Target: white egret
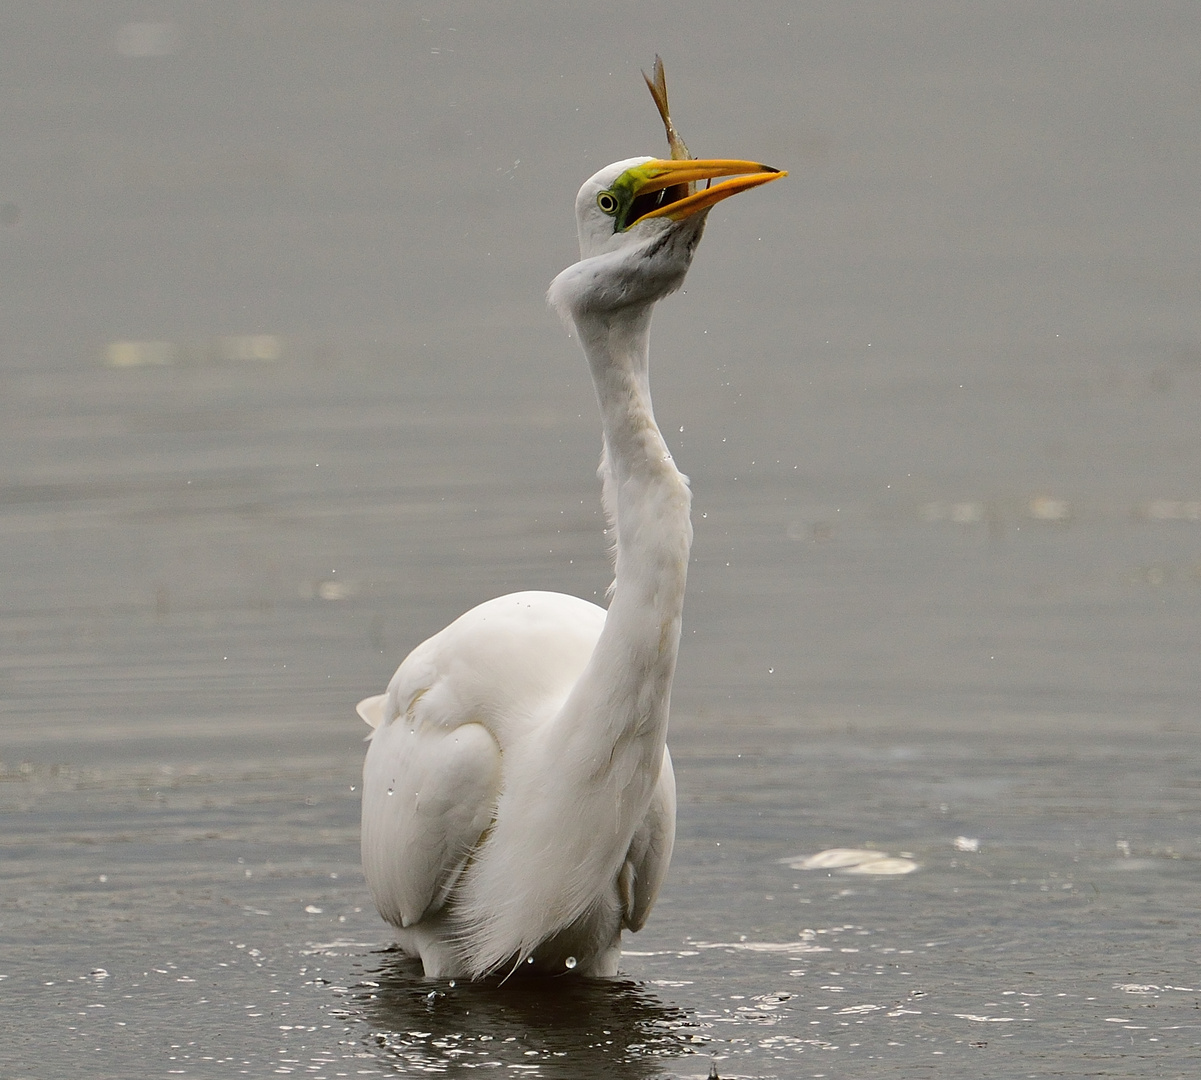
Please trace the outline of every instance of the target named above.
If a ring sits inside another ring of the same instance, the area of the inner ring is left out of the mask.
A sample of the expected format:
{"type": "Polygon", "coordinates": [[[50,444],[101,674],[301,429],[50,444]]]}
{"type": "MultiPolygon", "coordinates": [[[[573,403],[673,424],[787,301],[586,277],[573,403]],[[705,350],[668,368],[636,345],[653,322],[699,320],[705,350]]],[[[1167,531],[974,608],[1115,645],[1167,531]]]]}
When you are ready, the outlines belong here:
{"type": "Polygon", "coordinates": [[[363,772],[361,861],[378,912],[395,927],[398,946],[421,961],[428,976],[475,977],[528,965],[539,972],[611,975],[618,970],[621,930],[642,928],[665,876],[675,835],[675,784],[666,742],[670,693],[677,656],[690,543],[689,490],[653,418],[648,378],[648,340],[653,305],[683,284],[710,208],[725,197],[786,175],[765,165],[742,160],[661,160],[641,156],[609,165],[585,182],[575,201],[581,258],[550,285],[549,302],[577,331],[594,380],[603,429],[602,500],[615,540],[615,573],[608,610],[572,596],[546,592],[519,592],[482,603],[412,651],[399,667],[384,694],[361,702],[357,711],[373,727],[363,772]],[[702,189],[699,181],[726,180],[702,189]]]}

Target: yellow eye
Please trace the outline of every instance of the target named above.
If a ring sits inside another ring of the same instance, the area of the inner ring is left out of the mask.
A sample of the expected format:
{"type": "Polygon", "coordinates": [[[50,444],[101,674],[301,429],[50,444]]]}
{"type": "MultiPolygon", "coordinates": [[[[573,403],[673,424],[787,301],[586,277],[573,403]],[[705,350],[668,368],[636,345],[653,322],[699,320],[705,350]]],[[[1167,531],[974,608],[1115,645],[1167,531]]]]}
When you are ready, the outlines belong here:
{"type": "Polygon", "coordinates": [[[598,208],[605,214],[611,216],[616,214],[619,208],[619,204],[617,199],[611,191],[603,191],[598,194],[596,199],[598,208]]]}

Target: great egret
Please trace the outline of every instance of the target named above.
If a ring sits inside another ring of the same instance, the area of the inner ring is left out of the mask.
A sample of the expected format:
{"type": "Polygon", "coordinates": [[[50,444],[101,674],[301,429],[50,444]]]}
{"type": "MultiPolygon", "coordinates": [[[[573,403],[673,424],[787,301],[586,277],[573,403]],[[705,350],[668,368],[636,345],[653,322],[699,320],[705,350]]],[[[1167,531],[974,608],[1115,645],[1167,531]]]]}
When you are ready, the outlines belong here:
{"type": "Polygon", "coordinates": [[[521,592],[486,601],[410,652],[382,695],[361,702],[357,711],[373,728],[364,768],[362,803],[362,863],[379,914],[395,926],[398,946],[421,961],[428,976],[473,978],[526,965],[543,972],[612,975],[618,970],[621,930],[642,928],[664,879],[675,835],[675,784],[665,740],[692,534],[688,481],[677,469],[653,417],[648,379],[648,339],[653,305],[683,284],[711,206],[727,197],[786,175],[765,165],[742,160],[663,160],[639,156],[607,166],[584,183],[575,200],[581,259],[554,278],[547,299],[565,320],[574,324],[591,370],[604,429],[600,473],[604,508],[615,537],[615,573],[608,610],[563,593],[521,592]]]}

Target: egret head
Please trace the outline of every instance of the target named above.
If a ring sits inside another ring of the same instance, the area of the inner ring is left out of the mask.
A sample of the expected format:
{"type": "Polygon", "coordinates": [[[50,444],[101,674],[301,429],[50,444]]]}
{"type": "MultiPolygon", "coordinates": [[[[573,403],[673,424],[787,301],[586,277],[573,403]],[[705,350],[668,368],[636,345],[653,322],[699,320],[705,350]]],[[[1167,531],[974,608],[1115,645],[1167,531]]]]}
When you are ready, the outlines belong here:
{"type": "Polygon", "coordinates": [[[782,177],[787,173],[755,162],[729,159],[699,160],[665,160],[639,156],[612,164],[597,172],[580,188],[575,204],[581,261],[563,272],[552,284],[549,299],[565,318],[587,310],[601,310],[650,303],[679,288],[688,269],[709,209],[724,198],[782,177]],[[704,187],[699,184],[720,178],[721,182],[704,187]]]}
{"type": "Polygon", "coordinates": [[[576,212],[582,259],[593,257],[660,234],[688,220],[692,229],[702,227],[707,210],[723,198],[782,177],[787,173],[759,163],[739,160],[666,160],[645,157],[629,159],[606,166],[583,184],[576,198],[576,212]],[[699,187],[699,182],[728,177],[716,186],[699,187]]]}

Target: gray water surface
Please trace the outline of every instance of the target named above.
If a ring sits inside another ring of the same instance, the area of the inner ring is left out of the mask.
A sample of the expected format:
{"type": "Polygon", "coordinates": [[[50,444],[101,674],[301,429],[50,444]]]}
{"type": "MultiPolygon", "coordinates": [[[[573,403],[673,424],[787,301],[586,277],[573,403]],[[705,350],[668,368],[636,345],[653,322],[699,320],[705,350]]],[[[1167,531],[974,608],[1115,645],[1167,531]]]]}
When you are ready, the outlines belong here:
{"type": "Polygon", "coordinates": [[[1201,752],[1201,305],[1200,14],[1193,3],[1076,4],[289,4],[11,4],[0,44],[0,569],[0,1073],[7,1077],[518,1075],[565,1077],[741,1077],[1194,1076],[1201,1062],[1201,752]],[[358,869],[359,697],[380,691],[404,652],[476,602],[518,588],[552,588],[600,599],[609,580],[595,472],[599,429],[582,357],[542,302],[547,282],[575,257],[571,203],[580,181],[606,162],[664,147],[639,71],[664,54],[677,122],[696,154],[753,157],[790,170],[790,178],[717,207],[684,292],[660,305],[652,348],[657,417],[694,489],[695,544],[671,732],[680,796],[678,843],[667,885],[646,929],[629,938],[621,981],[467,986],[428,981],[389,946],[358,869]],[[796,869],[797,858],[833,848],[873,849],[917,864],[902,876],[796,869]]]}

